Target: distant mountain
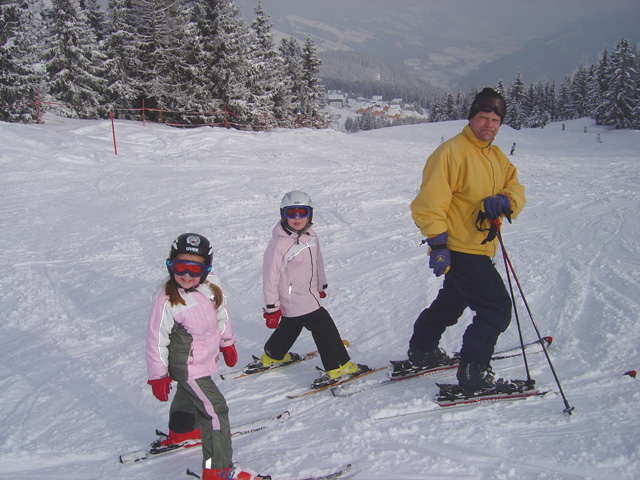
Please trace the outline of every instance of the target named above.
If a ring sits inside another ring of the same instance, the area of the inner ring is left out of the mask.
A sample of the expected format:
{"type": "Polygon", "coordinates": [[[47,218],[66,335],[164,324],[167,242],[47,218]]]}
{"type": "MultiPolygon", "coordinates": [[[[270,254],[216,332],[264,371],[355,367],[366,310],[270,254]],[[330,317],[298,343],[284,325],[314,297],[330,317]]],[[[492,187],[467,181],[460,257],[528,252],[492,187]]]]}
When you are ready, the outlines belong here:
{"type": "MultiPolygon", "coordinates": [[[[594,62],[605,47],[611,48],[623,37],[633,41],[640,38],[640,3],[636,0],[608,0],[604,2],[589,2],[582,0],[497,1],[457,0],[453,1],[431,0],[261,0],[262,6],[270,16],[275,36],[295,36],[303,41],[308,34],[316,44],[320,58],[325,60],[324,74],[331,79],[352,79],[355,70],[366,75],[377,70],[362,65],[374,63],[372,57],[393,68],[407,72],[429,84],[454,92],[459,89],[465,91],[473,85],[495,84],[499,79],[509,83],[519,71],[526,83],[552,79],[559,81],[576,70],[581,64],[594,62]],[[343,62],[335,52],[351,52],[353,65],[343,62]]],[[[252,19],[258,0],[236,0],[247,19],[252,19]]]]}
{"type": "Polygon", "coordinates": [[[633,42],[640,41],[640,9],[602,14],[595,18],[572,23],[555,34],[547,37],[530,41],[522,48],[512,53],[504,55],[491,62],[484,63],[467,74],[454,80],[463,92],[474,86],[494,85],[500,78],[506,85],[514,80],[517,73],[521,74],[523,81],[528,84],[555,80],[558,85],[566,75],[571,75],[582,65],[589,65],[597,62],[605,48],[610,52],[623,37],[633,42]]]}
{"type": "Polygon", "coordinates": [[[427,106],[436,94],[442,93],[442,89],[435,87],[428,82],[416,77],[405,69],[388,63],[370,54],[355,51],[333,50],[319,52],[318,56],[322,62],[320,78],[328,90],[341,90],[348,93],[352,96],[360,96],[371,99],[374,95],[381,95],[387,101],[398,97],[407,103],[417,103],[423,106],[427,106]]]}

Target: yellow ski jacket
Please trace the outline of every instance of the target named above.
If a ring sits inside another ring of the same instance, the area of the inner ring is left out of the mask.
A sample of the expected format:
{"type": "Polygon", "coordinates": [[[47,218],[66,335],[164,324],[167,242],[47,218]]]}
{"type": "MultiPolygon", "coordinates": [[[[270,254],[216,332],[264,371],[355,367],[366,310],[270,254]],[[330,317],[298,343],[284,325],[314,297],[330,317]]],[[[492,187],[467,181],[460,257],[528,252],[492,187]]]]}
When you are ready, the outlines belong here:
{"type": "MultiPolygon", "coordinates": [[[[489,142],[479,141],[467,124],[461,133],[438,147],[429,157],[424,168],[420,191],[411,204],[412,218],[425,237],[432,237],[444,232],[448,234],[447,246],[451,250],[465,253],[494,256],[498,245],[498,240],[481,244],[487,238],[487,231],[479,231],[476,227],[476,221],[484,198],[504,193],[511,201],[512,219],[517,217],[526,202],[524,190],[517,177],[517,170],[500,149],[489,142]]],[[[489,225],[486,220],[482,226],[488,229],[489,225]]]]}

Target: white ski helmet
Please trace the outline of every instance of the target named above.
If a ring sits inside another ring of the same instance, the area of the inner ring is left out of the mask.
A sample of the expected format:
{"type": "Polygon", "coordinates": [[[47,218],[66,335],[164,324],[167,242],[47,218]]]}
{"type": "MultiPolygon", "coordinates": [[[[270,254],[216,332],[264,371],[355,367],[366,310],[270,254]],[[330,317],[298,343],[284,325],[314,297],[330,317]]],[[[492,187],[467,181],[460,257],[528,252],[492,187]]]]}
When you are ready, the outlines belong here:
{"type": "Polygon", "coordinates": [[[313,214],[313,207],[312,200],[307,193],[297,190],[286,193],[283,197],[280,206],[280,212],[282,221],[286,224],[286,218],[284,214],[284,209],[288,207],[297,206],[304,206],[309,207],[310,211],[309,220],[309,226],[312,222],[313,214]]]}

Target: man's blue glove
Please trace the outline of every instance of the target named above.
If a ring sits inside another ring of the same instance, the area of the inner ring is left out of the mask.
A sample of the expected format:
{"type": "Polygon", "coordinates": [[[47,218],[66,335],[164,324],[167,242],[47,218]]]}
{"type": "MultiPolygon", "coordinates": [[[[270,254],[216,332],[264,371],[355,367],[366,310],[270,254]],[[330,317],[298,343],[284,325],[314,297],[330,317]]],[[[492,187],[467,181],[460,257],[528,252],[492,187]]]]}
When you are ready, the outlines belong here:
{"type": "Polygon", "coordinates": [[[451,262],[450,252],[446,244],[448,236],[446,232],[444,232],[434,237],[426,240],[431,249],[429,255],[430,257],[429,262],[429,266],[437,277],[447,273],[449,271],[451,262]]]}
{"type": "Polygon", "coordinates": [[[483,201],[483,207],[487,218],[491,219],[495,219],[503,215],[510,216],[511,210],[511,204],[509,198],[503,194],[499,194],[495,196],[486,197],[483,201]]]}

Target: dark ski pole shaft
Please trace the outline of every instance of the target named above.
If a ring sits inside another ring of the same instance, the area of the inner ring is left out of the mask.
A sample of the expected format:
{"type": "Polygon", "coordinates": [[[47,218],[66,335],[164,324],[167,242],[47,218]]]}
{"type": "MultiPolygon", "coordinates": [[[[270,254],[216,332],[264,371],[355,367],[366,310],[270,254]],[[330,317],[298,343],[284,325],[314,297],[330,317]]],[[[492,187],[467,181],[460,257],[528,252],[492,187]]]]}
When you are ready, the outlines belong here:
{"type": "MultiPolygon", "coordinates": [[[[527,383],[531,385],[531,377],[526,354],[521,325],[517,308],[514,290],[509,269],[507,263],[507,259],[503,247],[503,255],[510,293],[517,325],[522,354],[527,377],[527,383]]],[[[500,234],[501,223],[499,217],[491,222],[497,226],[497,233],[500,237],[501,248],[502,246],[502,242],[500,234]]]]}
{"type": "Polygon", "coordinates": [[[561,386],[559,379],[543,341],[540,332],[534,319],[532,313],[525,296],[510,259],[505,248],[500,230],[498,229],[497,234],[500,244],[503,256],[505,260],[505,269],[508,264],[507,272],[511,271],[512,274],[517,286],[534,328],[542,346],[545,355],[563,400],[565,407],[564,412],[570,415],[575,407],[570,406],[561,386]]]}

